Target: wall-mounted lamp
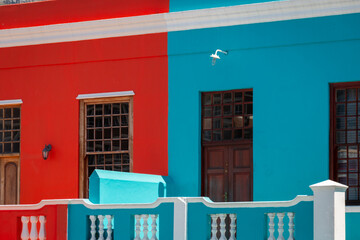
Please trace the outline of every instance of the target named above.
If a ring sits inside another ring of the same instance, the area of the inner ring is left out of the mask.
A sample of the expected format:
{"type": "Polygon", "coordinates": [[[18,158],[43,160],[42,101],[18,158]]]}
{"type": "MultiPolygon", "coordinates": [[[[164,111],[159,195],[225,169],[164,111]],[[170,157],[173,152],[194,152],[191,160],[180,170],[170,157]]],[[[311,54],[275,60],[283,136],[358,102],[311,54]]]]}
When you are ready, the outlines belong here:
{"type": "Polygon", "coordinates": [[[217,49],[214,54],[211,54],[210,56],[212,59],[212,65],[215,65],[216,59],[220,59],[219,54],[218,56],[218,52],[220,52],[224,54],[225,54],[229,53],[227,51],[223,51],[219,49],[217,49]]]}
{"type": "Polygon", "coordinates": [[[45,147],[42,151],[42,155],[44,160],[46,160],[48,157],[49,152],[52,148],[53,147],[49,144],[50,145],[45,145],[45,147]]]}

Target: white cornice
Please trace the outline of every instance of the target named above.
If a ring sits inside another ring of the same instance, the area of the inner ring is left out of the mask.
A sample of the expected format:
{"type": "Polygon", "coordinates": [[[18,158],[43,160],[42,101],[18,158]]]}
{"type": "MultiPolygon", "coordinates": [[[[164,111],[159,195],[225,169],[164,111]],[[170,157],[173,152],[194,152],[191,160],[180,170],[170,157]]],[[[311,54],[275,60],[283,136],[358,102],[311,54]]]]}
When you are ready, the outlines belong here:
{"type": "Polygon", "coordinates": [[[103,98],[116,97],[133,96],[135,95],[134,91],[123,91],[119,92],[111,92],[103,93],[85,94],[79,94],[76,99],[80,100],[85,99],[92,99],[103,98]]]}
{"type": "Polygon", "coordinates": [[[9,47],[64,42],[117,37],[157,33],[197,29],[217,27],[258,23],[327,16],[356,13],[360,13],[360,0],[286,0],[280,1],[224,7],[158,14],[130,17],[72,23],[58,24],[33,27],[0,30],[0,48],[9,47]]]}
{"type": "Polygon", "coordinates": [[[7,105],[18,105],[23,103],[24,102],[20,99],[17,99],[13,100],[0,100],[0,106],[7,105]]]}

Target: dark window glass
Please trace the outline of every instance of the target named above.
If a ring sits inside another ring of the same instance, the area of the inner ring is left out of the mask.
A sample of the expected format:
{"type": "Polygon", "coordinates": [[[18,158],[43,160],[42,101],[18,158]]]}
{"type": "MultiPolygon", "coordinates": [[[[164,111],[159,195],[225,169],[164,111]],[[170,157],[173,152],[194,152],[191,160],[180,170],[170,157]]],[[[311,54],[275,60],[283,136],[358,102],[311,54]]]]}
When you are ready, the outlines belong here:
{"type": "Polygon", "coordinates": [[[8,108],[10,107],[4,107],[0,109],[0,144],[1,146],[0,153],[19,153],[20,151],[20,113],[21,109],[18,107],[8,108]]]}
{"type": "MultiPolygon", "coordinates": [[[[206,143],[224,141],[236,141],[244,139],[252,140],[253,116],[253,92],[250,90],[237,90],[233,91],[229,91],[209,93],[204,93],[202,96],[202,141],[206,143]]],[[[346,130],[344,119],[339,119],[338,126],[346,130]]],[[[357,117],[347,124],[352,127],[355,126],[357,117]]],[[[345,114],[345,106],[344,104],[343,114],[345,114]]],[[[344,140],[347,139],[345,135],[344,140]]]]}

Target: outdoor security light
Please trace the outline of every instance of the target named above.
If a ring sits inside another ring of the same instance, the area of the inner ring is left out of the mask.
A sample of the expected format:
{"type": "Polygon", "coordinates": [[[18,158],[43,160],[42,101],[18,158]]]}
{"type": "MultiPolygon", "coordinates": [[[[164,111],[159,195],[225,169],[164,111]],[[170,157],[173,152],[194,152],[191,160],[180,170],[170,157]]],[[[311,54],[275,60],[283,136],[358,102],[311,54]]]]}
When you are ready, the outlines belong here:
{"type": "Polygon", "coordinates": [[[49,144],[50,145],[45,145],[45,147],[42,151],[42,155],[44,160],[46,160],[48,157],[49,152],[52,148],[53,147],[49,144]]]}

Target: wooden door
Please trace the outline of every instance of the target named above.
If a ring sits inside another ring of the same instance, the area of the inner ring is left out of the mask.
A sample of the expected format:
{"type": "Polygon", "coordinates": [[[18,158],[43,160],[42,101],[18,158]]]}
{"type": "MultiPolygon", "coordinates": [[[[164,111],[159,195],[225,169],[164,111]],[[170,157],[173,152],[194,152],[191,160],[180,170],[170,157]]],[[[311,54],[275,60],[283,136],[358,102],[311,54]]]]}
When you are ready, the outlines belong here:
{"type": "Polygon", "coordinates": [[[1,158],[0,159],[0,182],[1,180],[0,189],[0,204],[17,204],[19,201],[19,157],[3,157],[1,158]]]}
{"type": "Polygon", "coordinates": [[[203,173],[203,194],[211,199],[211,200],[216,202],[221,201],[252,201],[252,149],[251,144],[245,144],[243,145],[232,145],[210,146],[205,146],[203,149],[204,164],[203,173]]]}

